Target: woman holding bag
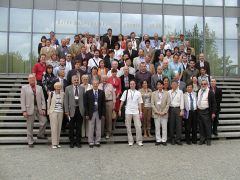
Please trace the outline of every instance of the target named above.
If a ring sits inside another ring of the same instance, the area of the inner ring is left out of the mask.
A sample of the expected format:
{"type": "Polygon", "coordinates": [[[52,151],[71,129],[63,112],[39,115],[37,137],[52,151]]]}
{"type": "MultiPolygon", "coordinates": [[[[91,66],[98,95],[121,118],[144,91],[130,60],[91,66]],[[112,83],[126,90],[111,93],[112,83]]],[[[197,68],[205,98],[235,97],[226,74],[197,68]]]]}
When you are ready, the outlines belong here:
{"type": "Polygon", "coordinates": [[[62,147],[59,144],[61,129],[63,117],[63,110],[64,96],[64,92],[61,91],[62,87],[61,83],[60,82],[56,82],[54,85],[54,91],[49,93],[49,95],[47,105],[48,109],[48,113],[50,120],[51,132],[52,144],[52,148],[54,149],[62,147]]]}

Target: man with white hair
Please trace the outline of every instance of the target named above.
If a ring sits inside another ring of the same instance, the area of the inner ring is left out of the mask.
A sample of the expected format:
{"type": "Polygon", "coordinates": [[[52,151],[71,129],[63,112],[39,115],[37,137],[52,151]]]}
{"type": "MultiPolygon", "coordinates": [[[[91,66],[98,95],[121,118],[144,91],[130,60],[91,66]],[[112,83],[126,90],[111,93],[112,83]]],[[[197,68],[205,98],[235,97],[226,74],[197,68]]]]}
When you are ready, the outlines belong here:
{"type": "Polygon", "coordinates": [[[155,38],[152,40],[151,41],[151,47],[154,49],[159,49],[160,47],[160,42],[159,38],[158,33],[154,33],[153,37],[155,38]]]}
{"type": "Polygon", "coordinates": [[[97,49],[100,50],[101,46],[101,43],[99,34],[96,34],[94,39],[93,40],[94,44],[95,44],[97,49]]]}
{"type": "Polygon", "coordinates": [[[116,69],[117,71],[117,77],[121,77],[119,76],[121,75],[119,70],[118,67],[118,62],[114,60],[111,62],[111,66],[112,68],[108,71],[107,75],[108,77],[112,76],[112,72],[111,71],[112,69],[116,69]]]}

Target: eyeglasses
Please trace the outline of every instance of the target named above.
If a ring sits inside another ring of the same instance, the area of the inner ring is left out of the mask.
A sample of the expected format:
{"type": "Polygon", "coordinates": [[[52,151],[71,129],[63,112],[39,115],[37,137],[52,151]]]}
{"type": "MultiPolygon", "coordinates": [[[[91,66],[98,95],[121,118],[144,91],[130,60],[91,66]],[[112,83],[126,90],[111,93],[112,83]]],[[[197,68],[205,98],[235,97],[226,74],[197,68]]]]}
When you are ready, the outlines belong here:
{"type": "Polygon", "coordinates": [[[206,83],[202,83],[201,85],[208,85],[206,83]]]}

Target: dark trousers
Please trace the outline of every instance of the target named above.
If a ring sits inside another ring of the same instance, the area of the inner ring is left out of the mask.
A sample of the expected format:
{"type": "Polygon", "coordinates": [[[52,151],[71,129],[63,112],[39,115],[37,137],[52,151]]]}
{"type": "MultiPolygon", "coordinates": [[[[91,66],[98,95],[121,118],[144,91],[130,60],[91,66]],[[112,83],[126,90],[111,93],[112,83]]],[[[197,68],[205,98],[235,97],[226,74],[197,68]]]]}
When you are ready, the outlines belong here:
{"type": "Polygon", "coordinates": [[[207,109],[203,110],[198,110],[198,117],[199,123],[200,137],[200,141],[209,140],[211,139],[211,128],[212,124],[209,111],[210,110],[207,109]]]}
{"type": "Polygon", "coordinates": [[[175,130],[176,132],[176,141],[181,141],[182,131],[182,117],[178,116],[180,115],[180,108],[178,108],[170,107],[170,116],[169,127],[170,137],[173,141],[175,138],[175,130]]]}
{"type": "Polygon", "coordinates": [[[81,143],[81,135],[82,123],[83,119],[80,112],[78,106],[75,110],[75,112],[74,117],[72,117],[69,123],[69,133],[70,143],[81,143]]]}
{"type": "Polygon", "coordinates": [[[212,124],[212,131],[213,133],[217,133],[217,129],[219,122],[219,112],[216,112],[216,115],[212,124]]]}
{"type": "Polygon", "coordinates": [[[67,125],[68,121],[68,117],[65,115],[63,115],[62,128],[62,130],[66,130],[67,125]]]}
{"type": "Polygon", "coordinates": [[[197,141],[197,111],[189,111],[189,114],[188,119],[184,119],[185,134],[186,142],[189,143],[190,141],[195,142],[197,141]],[[192,137],[191,139],[191,135],[192,133],[192,137]]]}

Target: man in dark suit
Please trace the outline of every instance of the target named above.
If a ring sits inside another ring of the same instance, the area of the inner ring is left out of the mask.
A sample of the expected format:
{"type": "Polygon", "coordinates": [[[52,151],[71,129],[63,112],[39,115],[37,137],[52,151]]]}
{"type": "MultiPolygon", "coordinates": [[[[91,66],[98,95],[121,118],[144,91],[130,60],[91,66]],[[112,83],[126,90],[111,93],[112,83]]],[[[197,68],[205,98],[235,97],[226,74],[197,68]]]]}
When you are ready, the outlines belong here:
{"type": "Polygon", "coordinates": [[[222,101],[222,89],[217,87],[216,84],[216,79],[212,78],[211,81],[211,85],[210,89],[214,92],[216,101],[217,107],[216,115],[213,121],[212,128],[212,133],[216,136],[218,135],[217,128],[219,121],[219,114],[221,110],[221,106],[220,105],[222,101]]]}
{"type": "Polygon", "coordinates": [[[105,60],[105,67],[109,69],[107,70],[111,70],[112,66],[111,65],[113,61],[117,61],[118,63],[118,60],[114,58],[114,50],[110,49],[112,50],[109,50],[108,55],[105,59],[104,62],[105,60]]]}
{"type": "Polygon", "coordinates": [[[62,69],[58,71],[58,77],[54,79],[51,85],[51,91],[54,91],[54,85],[56,82],[60,82],[62,85],[62,91],[66,92],[65,91],[65,89],[68,85],[68,83],[66,79],[64,79],[65,75],[65,71],[66,70],[62,69]]]}
{"type": "Polygon", "coordinates": [[[75,75],[77,75],[79,78],[79,82],[81,82],[81,77],[84,73],[83,70],[80,69],[81,65],[81,64],[80,60],[76,60],[75,63],[75,68],[69,71],[67,75],[67,79],[68,85],[71,85],[72,76],[75,75]]]}
{"type": "Polygon", "coordinates": [[[135,79],[134,75],[130,74],[129,73],[129,67],[125,66],[124,68],[123,66],[123,70],[124,74],[121,76],[120,75],[121,83],[122,91],[120,92],[123,92],[128,89],[130,88],[130,81],[133,79],[135,79]]]}
{"type": "Polygon", "coordinates": [[[95,80],[92,81],[93,89],[90,90],[86,92],[84,99],[85,107],[85,115],[88,122],[89,127],[88,138],[89,147],[92,148],[93,148],[94,144],[98,147],[100,147],[101,133],[101,120],[104,120],[105,118],[105,114],[106,110],[105,109],[105,94],[103,90],[98,89],[99,81],[95,80]],[[96,136],[94,139],[94,134],[94,132],[96,136]]]}
{"type": "Polygon", "coordinates": [[[206,75],[207,73],[210,77],[210,68],[209,61],[208,63],[205,59],[205,56],[202,52],[199,56],[199,60],[196,64],[196,68],[200,71],[200,68],[203,67],[204,67],[205,70],[206,68],[206,75]]]}
{"type": "Polygon", "coordinates": [[[157,90],[156,87],[157,89],[156,85],[159,80],[163,81],[164,76],[165,77],[162,73],[162,69],[161,65],[158,65],[157,68],[157,73],[152,75],[151,80],[151,88],[153,91],[157,90]]]}
{"type": "Polygon", "coordinates": [[[206,140],[209,147],[211,144],[211,137],[212,119],[213,121],[216,115],[216,102],[214,93],[208,87],[208,81],[206,80],[202,80],[201,83],[201,88],[198,93],[198,101],[197,99],[198,113],[199,126],[200,134],[200,140],[199,145],[201,145],[205,143],[206,140]]]}
{"type": "Polygon", "coordinates": [[[91,53],[87,52],[89,53],[86,52],[86,48],[87,47],[83,46],[81,48],[81,53],[78,54],[75,58],[75,60],[80,60],[82,62],[84,59],[88,61],[90,59],[93,57],[91,53]]]}
{"type": "Polygon", "coordinates": [[[135,32],[131,32],[130,37],[130,39],[126,42],[131,42],[132,44],[132,49],[136,50],[137,52],[138,50],[138,49],[140,42],[137,38],[136,40],[136,36],[135,32]]]}
{"type": "Polygon", "coordinates": [[[138,52],[136,50],[132,49],[132,42],[128,42],[127,46],[127,50],[123,51],[123,54],[128,54],[128,55],[132,62],[133,64],[133,59],[138,56],[138,52]]]}
{"type": "Polygon", "coordinates": [[[117,43],[117,39],[113,36],[112,35],[112,30],[110,27],[107,31],[107,35],[103,37],[103,43],[107,43],[107,48],[110,49],[114,49],[114,45],[116,41],[117,43]]]}

